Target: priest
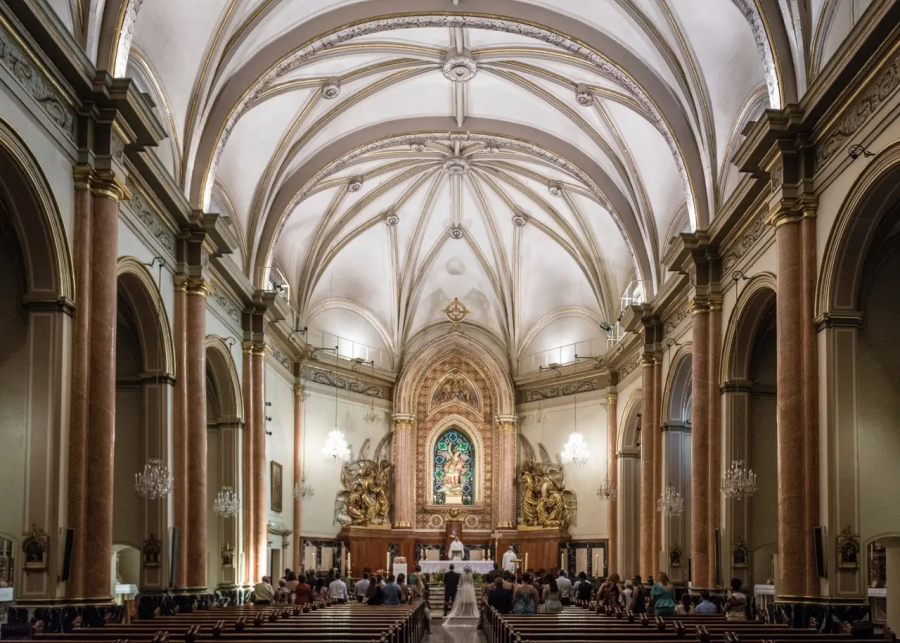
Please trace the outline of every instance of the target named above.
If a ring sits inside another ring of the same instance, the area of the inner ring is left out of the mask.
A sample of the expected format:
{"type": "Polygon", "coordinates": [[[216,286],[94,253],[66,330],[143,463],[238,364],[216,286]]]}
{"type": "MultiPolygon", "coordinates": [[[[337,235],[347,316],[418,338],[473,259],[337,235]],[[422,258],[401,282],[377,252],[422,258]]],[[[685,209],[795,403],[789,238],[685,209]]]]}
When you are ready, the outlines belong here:
{"type": "Polygon", "coordinates": [[[462,561],[464,558],[464,546],[457,536],[454,536],[449,549],[449,559],[452,561],[462,561]]]}
{"type": "Polygon", "coordinates": [[[507,552],[504,553],[502,560],[502,566],[503,570],[515,575],[517,566],[516,563],[517,556],[512,545],[510,545],[507,552]]]}

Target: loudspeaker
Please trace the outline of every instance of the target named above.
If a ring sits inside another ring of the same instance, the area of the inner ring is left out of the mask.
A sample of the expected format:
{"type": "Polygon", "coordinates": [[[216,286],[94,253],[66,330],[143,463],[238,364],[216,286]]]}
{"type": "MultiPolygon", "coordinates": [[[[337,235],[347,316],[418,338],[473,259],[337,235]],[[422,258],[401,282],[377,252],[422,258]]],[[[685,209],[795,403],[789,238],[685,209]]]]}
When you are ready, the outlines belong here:
{"type": "Polygon", "coordinates": [[[813,535],[814,541],[817,576],[820,578],[827,578],[827,571],[825,562],[824,541],[824,527],[815,527],[813,535]]]}
{"type": "Polygon", "coordinates": [[[171,527],[171,546],[170,569],[169,587],[178,587],[178,563],[180,555],[180,527],[171,527]]]}
{"type": "Polygon", "coordinates": [[[69,581],[71,574],[72,555],[74,543],[75,530],[69,527],[66,531],[64,555],[61,577],[61,581],[69,581]]]}
{"type": "Polygon", "coordinates": [[[721,530],[717,527],[714,531],[714,544],[715,582],[717,587],[722,587],[721,570],[721,530]]]}

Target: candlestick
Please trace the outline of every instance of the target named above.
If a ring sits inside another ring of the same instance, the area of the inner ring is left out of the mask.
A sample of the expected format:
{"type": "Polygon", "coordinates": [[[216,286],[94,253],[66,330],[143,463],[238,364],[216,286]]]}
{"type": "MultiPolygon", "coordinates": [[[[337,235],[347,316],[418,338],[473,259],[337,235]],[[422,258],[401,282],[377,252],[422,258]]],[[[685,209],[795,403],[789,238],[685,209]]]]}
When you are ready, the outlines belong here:
{"type": "Polygon", "coordinates": [[[523,573],[528,571],[528,553],[526,552],[524,561],[524,566],[523,573]]]}
{"type": "Polygon", "coordinates": [[[564,570],[565,568],[565,552],[561,552],[560,563],[560,570],[564,570]]]}
{"type": "Polygon", "coordinates": [[[390,552],[388,551],[386,555],[386,574],[390,574],[390,552]]]}
{"type": "Polygon", "coordinates": [[[348,550],[347,555],[347,575],[351,577],[352,577],[353,572],[352,571],[351,558],[351,554],[348,550]]]}

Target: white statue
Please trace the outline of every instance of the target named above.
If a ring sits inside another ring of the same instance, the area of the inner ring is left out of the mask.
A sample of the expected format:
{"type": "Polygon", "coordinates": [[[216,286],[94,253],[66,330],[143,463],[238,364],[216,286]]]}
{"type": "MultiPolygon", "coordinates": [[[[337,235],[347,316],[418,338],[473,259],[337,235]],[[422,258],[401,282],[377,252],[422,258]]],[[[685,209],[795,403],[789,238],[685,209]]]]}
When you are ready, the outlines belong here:
{"type": "Polygon", "coordinates": [[[502,560],[502,569],[511,573],[515,575],[517,566],[516,561],[517,557],[512,545],[510,545],[507,552],[504,553],[502,560]]]}
{"type": "Polygon", "coordinates": [[[452,561],[462,561],[464,557],[464,546],[458,537],[454,536],[452,541],[450,545],[449,554],[449,559],[452,561]]]}

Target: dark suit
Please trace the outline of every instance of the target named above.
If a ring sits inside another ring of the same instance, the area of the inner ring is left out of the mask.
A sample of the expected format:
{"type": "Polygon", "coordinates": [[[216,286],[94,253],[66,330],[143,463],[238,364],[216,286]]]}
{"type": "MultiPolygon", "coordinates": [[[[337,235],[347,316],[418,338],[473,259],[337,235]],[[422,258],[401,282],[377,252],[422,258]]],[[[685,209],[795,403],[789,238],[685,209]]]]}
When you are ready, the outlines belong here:
{"type": "Polygon", "coordinates": [[[488,605],[494,608],[501,614],[507,614],[511,612],[512,606],[512,591],[504,588],[495,588],[490,590],[488,596],[488,605]]]}
{"type": "Polygon", "coordinates": [[[450,606],[455,600],[457,593],[460,577],[458,573],[452,570],[446,572],[444,576],[445,598],[445,603],[450,606]]]}

